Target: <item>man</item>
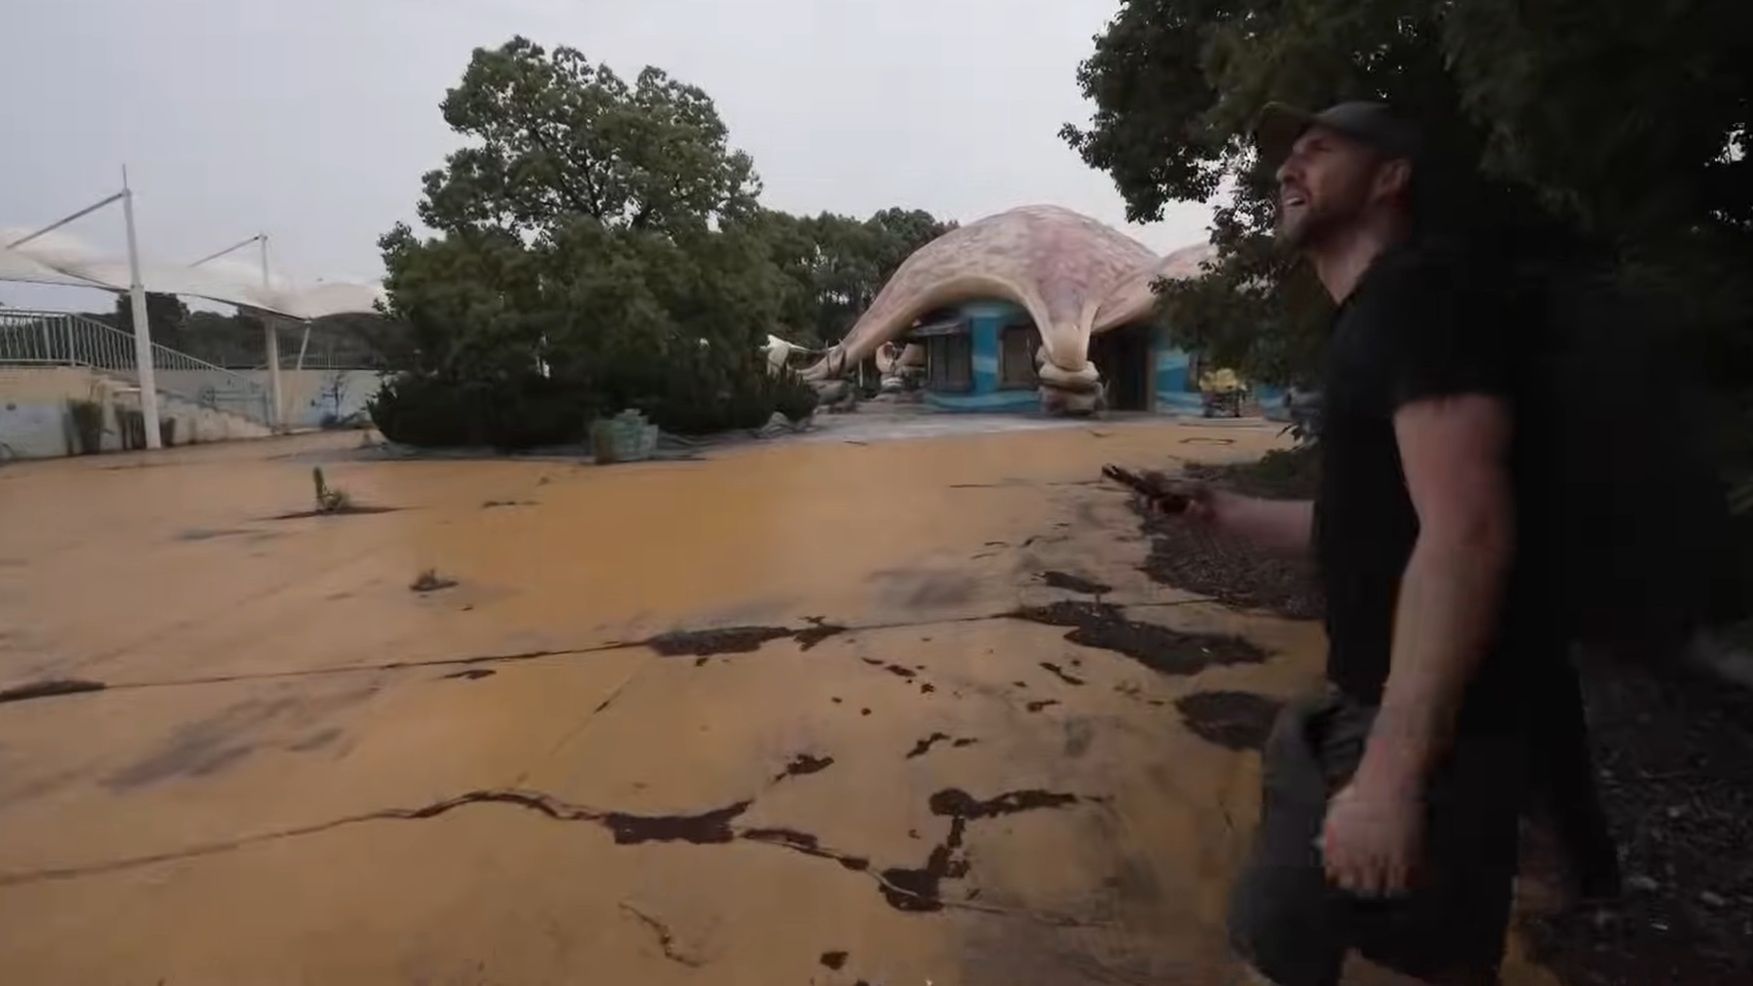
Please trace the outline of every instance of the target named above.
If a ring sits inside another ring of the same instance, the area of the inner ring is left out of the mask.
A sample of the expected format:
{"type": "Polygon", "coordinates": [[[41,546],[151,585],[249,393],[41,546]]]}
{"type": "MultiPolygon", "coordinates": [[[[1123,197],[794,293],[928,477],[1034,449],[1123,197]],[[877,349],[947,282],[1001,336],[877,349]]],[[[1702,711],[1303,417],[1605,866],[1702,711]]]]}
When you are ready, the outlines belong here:
{"type": "Polygon", "coordinates": [[[1231,904],[1231,938],[1258,976],[1279,986],[1335,984],[1350,949],[1416,983],[1496,983],[1514,874],[1530,690],[1562,652],[1562,632],[1539,596],[1548,576],[1542,525],[1522,523],[1536,511],[1537,488],[1529,482],[1530,429],[1518,427],[1518,402],[1529,390],[1516,380],[1509,325],[1459,273],[1413,244],[1419,134],[1385,105],[1349,102],[1313,115],[1274,105],[1260,134],[1262,153],[1279,157],[1279,235],[1302,254],[1338,307],[1323,390],[1321,483],[1314,503],[1270,502],[1199,489],[1190,514],[1286,550],[1314,551],[1326,593],[1329,648],[1326,691],[1286,709],[1266,750],[1262,819],[1231,904]]]}

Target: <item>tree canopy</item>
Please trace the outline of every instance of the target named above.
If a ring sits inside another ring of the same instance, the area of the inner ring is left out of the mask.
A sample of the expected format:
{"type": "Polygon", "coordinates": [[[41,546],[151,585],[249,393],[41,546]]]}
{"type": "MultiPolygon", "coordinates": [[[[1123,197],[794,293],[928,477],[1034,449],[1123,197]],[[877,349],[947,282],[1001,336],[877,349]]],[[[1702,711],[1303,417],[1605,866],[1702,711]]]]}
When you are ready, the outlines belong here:
{"type": "Polygon", "coordinates": [[[760,189],[750,157],[728,147],[726,127],[707,93],[648,66],[630,86],[606,65],[592,65],[580,51],[562,46],[550,52],[518,36],[497,49],[477,48],[459,86],[449,89],[440,109],[451,128],[478,141],[449,155],[443,168],[425,174],[420,219],[432,228],[446,232],[495,228],[515,233],[552,232],[581,216],[609,227],[674,231],[748,213],[760,189]]]}
{"type": "MultiPolygon", "coordinates": [[[[570,47],[546,50],[521,37],[499,47],[476,49],[462,79],[441,103],[445,120],[471,141],[424,178],[418,215],[437,235],[423,236],[401,223],[382,237],[390,312],[409,324],[416,372],[442,384],[399,387],[401,395],[441,395],[445,380],[458,387],[531,388],[567,401],[563,414],[587,406],[608,409],[690,399],[710,403],[726,395],[755,393],[756,351],[770,332],[810,345],[836,341],[910,252],[951,227],[925,212],[888,208],[863,221],[829,213],[806,219],[762,208],[751,158],[729,146],[727,128],[708,94],[648,66],[632,85],[570,47]]],[[[672,407],[673,420],[701,421],[710,416],[672,407]]]]}
{"type": "Polygon", "coordinates": [[[1273,181],[1250,147],[1250,126],[1269,99],[1315,108],[1347,98],[1383,99],[1418,117],[1448,171],[1448,192],[1436,205],[1462,236],[1485,229],[1505,248],[1597,260],[1625,284],[1658,294],[1698,343],[1723,358],[1710,361],[1744,383],[1753,377],[1748,319],[1753,227],[1753,8],[1740,0],[1673,0],[1655,7],[1631,0],[1127,0],[1079,71],[1079,84],[1097,108],[1087,125],[1067,125],[1061,133],[1090,165],[1111,173],[1134,221],[1154,220],[1171,201],[1204,201],[1228,191],[1213,228],[1221,262],[1206,280],[1165,289],[1170,331],[1230,363],[1275,380],[1307,375],[1317,346],[1323,301],[1270,241],[1273,181]]]}

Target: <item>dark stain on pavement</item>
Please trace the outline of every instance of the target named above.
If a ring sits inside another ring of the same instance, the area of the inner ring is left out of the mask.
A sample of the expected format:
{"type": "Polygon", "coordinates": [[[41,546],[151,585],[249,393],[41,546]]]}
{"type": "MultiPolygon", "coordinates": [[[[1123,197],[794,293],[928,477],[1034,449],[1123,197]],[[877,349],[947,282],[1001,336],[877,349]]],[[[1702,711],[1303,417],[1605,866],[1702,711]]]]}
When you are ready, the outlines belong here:
{"type": "Polygon", "coordinates": [[[495,675],[497,672],[491,669],[478,668],[464,670],[443,675],[442,679],[450,679],[475,680],[495,675]]]}
{"type": "Polygon", "coordinates": [[[831,970],[837,971],[843,967],[848,956],[848,952],[841,950],[823,952],[819,958],[820,964],[831,970]]]}
{"type": "Polygon", "coordinates": [[[1048,699],[1044,700],[1037,700],[1026,703],[1026,707],[1029,712],[1039,712],[1049,707],[1059,705],[1059,701],[1055,699],[1048,699]]]}
{"type": "Polygon", "coordinates": [[[731,823],[749,808],[753,801],[745,800],[725,807],[691,815],[644,816],[620,812],[610,812],[601,819],[611,831],[617,844],[636,844],[648,842],[687,842],[697,844],[727,843],[736,838],[731,823]]]}
{"type": "Polygon", "coordinates": [[[934,793],[927,801],[933,815],[950,818],[950,828],[945,840],[932,848],[922,868],[892,867],[882,871],[879,888],[886,901],[897,910],[920,912],[940,911],[943,905],[941,884],[946,880],[959,879],[967,874],[970,865],[962,850],[967,826],[971,821],[1035,810],[1061,807],[1080,801],[1076,795],[1031,789],[1004,793],[982,801],[959,788],[947,788],[934,793]]]}
{"type": "Polygon", "coordinates": [[[1282,706],[1280,701],[1253,693],[1221,690],[1191,693],[1176,700],[1175,705],[1188,729],[1203,739],[1232,750],[1257,750],[1263,747],[1282,706]]]}
{"type": "Polygon", "coordinates": [[[1075,759],[1083,756],[1088,750],[1094,738],[1094,728],[1088,719],[1075,719],[1066,722],[1064,727],[1065,737],[1063,752],[1067,757],[1075,759]]]}
{"type": "Polygon", "coordinates": [[[1059,571],[1047,571],[1040,574],[1043,581],[1049,587],[1098,596],[1113,591],[1111,586],[1072,574],[1059,571]]]}
{"type": "Polygon", "coordinates": [[[1053,674],[1066,684],[1074,686],[1082,686],[1084,683],[1083,679],[1078,678],[1067,673],[1057,664],[1050,662],[1041,662],[1039,666],[1053,674]]]}
{"type": "Polygon", "coordinates": [[[689,631],[677,630],[651,637],[642,642],[660,655],[702,657],[720,654],[753,652],[771,640],[789,637],[798,642],[800,650],[808,651],[827,638],[846,632],[848,627],[829,623],[823,617],[805,617],[806,627],[796,629],[776,626],[740,626],[689,631]]]}
{"type": "Polygon", "coordinates": [[[0,704],[104,690],[107,686],[101,682],[79,679],[49,679],[15,686],[0,691],[0,704]]]}
{"type": "Polygon", "coordinates": [[[1262,662],[1266,657],[1265,652],[1250,642],[1235,636],[1179,632],[1159,625],[1127,619],[1118,607],[1111,604],[1079,601],[1059,601],[1046,606],[1025,608],[1008,614],[1014,618],[1052,625],[1073,627],[1065,637],[1072,642],[1124,654],[1161,673],[1183,675],[1192,674],[1210,666],[1262,662]]]}
{"type": "Polygon", "coordinates": [[[307,752],[319,749],[332,743],[342,735],[343,731],[338,728],[331,727],[295,741],[285,748],[295,752],[307,752]]]}
{"type": "Polygon", "coordinates": [[[834,763],[834,758],[825,756],[818,757],[805,753],[800,753],[789,762],[782,772],[774,777],[775,782],[791,777],[810,775],[824,770],[834,763]]]}
{"type": "Polygon", "coordinates": [[[952,739],[950,735],[940,732],[933,732],[928,737],[918,740],[906,755],[905,759],[910,759],[925,755],[936,743],[952,739]]]}
{"type": "Polygon", "coordinates": [[[674,631],[649,638],[643,643],[661,656],[706,656],[719,654],[752,652],[770,640],[793,636],[794,632],[791,628],[771,626],[740,626],[694,631],[674,631]]]}
{"type": "Polygon", "coordinates": [[[810,626],[796,631],[793,635],[801,651],[808,651],[825,639],[844,632],[849,628],[841,625],[828,623],[824,617],[812,616],[803,618],[810,626]]]}
{"type": "Polygon", "coordinates": [[[196,542],[231,536],[249,535],[256,532],[246,528],[225,528],[221,529],[201,528],[191,528],[178,533],[176,540],[190,542],[196,542]]]}

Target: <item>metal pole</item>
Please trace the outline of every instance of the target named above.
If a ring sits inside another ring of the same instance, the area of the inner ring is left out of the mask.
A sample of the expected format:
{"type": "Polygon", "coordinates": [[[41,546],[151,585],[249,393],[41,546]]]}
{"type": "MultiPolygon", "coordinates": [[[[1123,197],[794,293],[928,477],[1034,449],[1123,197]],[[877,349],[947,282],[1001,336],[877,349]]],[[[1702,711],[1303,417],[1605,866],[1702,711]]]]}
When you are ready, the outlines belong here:
{"type": "Polygon", "coordinates": [[[12,242],[7,244],[8,248],[16,248],[39,237],[59,228],[124,197],[128,194],[125,188],[124,191],[112,195],[90,206],[12,242]]]}
{"type": "MultiPolygon", "coordinates": [[[[284,407],[276,316],[264,311],[265,345],[269,371],[271,411],[270,426],[276,432],[284,431],[283,416],[284,407]]],[[[268,262],[268,237],[262,233],[259,237],[262,280],[265,295],[270,282],[268,262]]],[[[264,304],[269,300],[264,296],[264,304]]]]}
{"type": "Polygon", "coordinates": [[[152,347],[145,292],[141,279],[132,196],[124,170],[123,200],[130,268],[130,292],[135,344],[135,355],[145,433],[144,437],[147,449],[156,450],[162,446],[152,347]]]}

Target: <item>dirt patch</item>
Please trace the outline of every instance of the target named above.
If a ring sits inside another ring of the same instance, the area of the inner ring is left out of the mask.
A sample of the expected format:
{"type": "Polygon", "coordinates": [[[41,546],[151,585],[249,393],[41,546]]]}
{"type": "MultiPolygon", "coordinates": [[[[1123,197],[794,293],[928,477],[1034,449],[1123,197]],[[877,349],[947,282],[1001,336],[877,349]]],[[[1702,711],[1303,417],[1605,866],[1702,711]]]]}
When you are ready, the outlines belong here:
{"type": "Polygon", "coordinates": [[[1045,571],[1039,576],[1048,587],[1099,596],[1112,591],[1112,586],[1075,575],[1059,571],[1045,571]]]}
{"type": "Polygon", "coordinates": [[[1055,699],[1048,699],[1044,700],[1037,700],[1026,703],[1027,712],[1039,712],[1050,707],[1060,705],[1059,701],[1055,699]]]}
{"type": "Polygon", "coordinates": [[[1584,666],[1583,683],[1602,802],[1621,857],[1627,893],[1612,908],[1584,910],[1554,918],[1528,918],[1524,923],[1536,956],[1568,983],[1604,986],[1683,982],[1689,986],[1723,986],[1753,982],[1753,827],[1753,694],[1721,683],[1625,665],[1590,664],[1584,666]]]}
{"type": "MultiPolygon", "coordinates": [[[[1156,582],[1210,597],[1230,607],[1262,609],[1296,619],[1317,619],[1324,614],[1324,604],[1312,560],[1275,553],[1184,519],[1150,512],[1135,498],[1133,504],[1152,547],[1141,570],[1156,582]]],[[[1312,499],[1318,482],[1320,459],[1317,449],[1304,448],[1272,452],[1254,462],[1216,466],[1195,464],[1186,466],[1185,477],[1246,495],[1275,499],[1312,499]]]]}
{"type": "Polygon", "coordinates": [[[821,954],[819,958],[820,964],[831,970],[838,970],[843,967],[848,956],[847,951],[828,951],[821,954]]]}
{"type": "Polygon", "coordinates": [[[1181,675],[1193,674],[1209,666],[1258,662],[1265,660],[1266,652],[1242,638],[1223,635],[1184,633],[1161,626],[1126,619],[1118,607],[1111,604],[1076,601],[1061,601],[1042,607],[1028,607],[1009,614],[1013,618],[1052,625],[1074,627],[1065,639],[1087,646],[1110,650],[1130,657],[1161,673],[1181,675]]]}
{"type": "Polygon", "coordinates": [[[1150,540],[1150,550],[1141,570],[1157,583],[1206,596],[1230,607],[1265,610],[1294,619],[1317,619],[1324,614],[1324,603],[1312,562],[1263,549],[1236,537],[1224,534],[1187,519],[1149,513],[1135,500],[1133,507],[1140,513],[1142,528],[1150,540]]]}
{"type": "Polygon", "coordinates": [[[1203,739],[1232,750],[1257,750],[1262,748],[1282,705],[1280,701],[1252,693],[1236,691],[1207,691],[1188,694],[1175,701],[1175,705],[1188,729],[1203,739]]]}
{"type": "Polygon", "coordinates": [[[51,679],[28,683],[0,690],[0,704],[103,690],[108,686],[101,682],[79,679],[51,679]]]}

